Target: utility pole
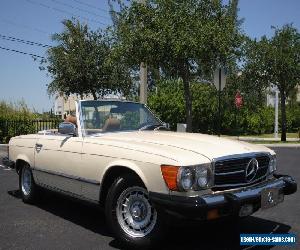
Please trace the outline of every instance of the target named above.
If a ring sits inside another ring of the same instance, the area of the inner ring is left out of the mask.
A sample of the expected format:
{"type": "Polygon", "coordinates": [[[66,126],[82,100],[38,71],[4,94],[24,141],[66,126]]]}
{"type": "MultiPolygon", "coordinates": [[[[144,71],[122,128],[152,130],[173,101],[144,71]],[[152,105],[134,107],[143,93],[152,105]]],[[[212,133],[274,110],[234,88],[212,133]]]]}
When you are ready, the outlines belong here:
{"type": "Polygon", "coordinates": [[[219,71],[219,81],[218,96],[218,135],[220,138],[221,134],[221,121],[222,123],[221,118],[221,88],[222,74],[222,70],[220,66],[219,71]]]}
{"type": "MultiPolygon", "coordinates": [[[[147,102],[147,92],[148,88],[147,81],[147,67],[146,63],[142,62],[141,61],[140,68],[140,103],[146,104],[147,102]]],[[[136,0],[140,3],[144,5],[146,5],[146,0],[136,0]]]]}
{"type": "Polygon", "coordinates": [[[219,65],[216,69],[214,73],[214,84],[218,92],[218,135],[220,138],[221,134],[221,122],[222,124],[221,115],[221,103],[222,99],[221,96],[221,92],[224,88],[226,84],[226,74],[225,69],[220,66],[222,65],[219,65]]]}
{"type": "Polygon", "coordinates": [[[147,65],[143,62],[141,62],[140,67],[140,103],[146,104],[147,102],[147,91],[148,87],[147,82],[147,65]]]}
{"type": "Polygon", "coordinates": [[[275,93],[275,104],[274,102],[275,110],[275,120],[274,133],[274,137],[277,138],[278,138],[278,102],[279,104],[278,98],[279,92],[276,88],[275,93]]]}
{"type": "Polygon", "coordinates": [[[64,111],[65,107],[64,102],[64,97],[62,93],[61,95],[62,104],[61,115],[61,119],[64,120],[64,111]]]}

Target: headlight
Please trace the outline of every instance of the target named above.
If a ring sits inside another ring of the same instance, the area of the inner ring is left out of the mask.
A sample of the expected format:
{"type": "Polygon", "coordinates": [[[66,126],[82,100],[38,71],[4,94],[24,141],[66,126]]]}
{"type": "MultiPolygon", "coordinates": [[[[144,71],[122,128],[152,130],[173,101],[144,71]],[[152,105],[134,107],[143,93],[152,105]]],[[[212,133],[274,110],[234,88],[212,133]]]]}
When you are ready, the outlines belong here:
{"type": "Polygon", "coordinates": [[[189,167],[180,167],[178,174],[177,179],[178,186],[181,191],[196,190],[206,189],[212,186],[213,184],[213,175],[211,169],[211,164],[204,164],[202,165],[195,166],[189,167]]]}
{"type": "Polygon", "coordinates": [[[194,183],[194,177],[195,175],[193,170],[191,169],[193,168],[186,167],[182,167],[179,169],[178,176],[178,185],[181,190],[185,190],[185,191],[189,190],[193,187],[194,183]]]}
{"type": "Polygon", "coordinates": [[[207,166],[203,165],[203,166],[196,167],[196,180],[197,188],[199,189],[209,188],[207,187],[211,186],[212,178],[211,168],[207,166]]]}
{"type": "Polygon", "coordinates": [[[270,158],[269,165],[269,174],[271,174],[275,172],[277,168],[276,163],[276,155],[272,155],[270,158]]]}

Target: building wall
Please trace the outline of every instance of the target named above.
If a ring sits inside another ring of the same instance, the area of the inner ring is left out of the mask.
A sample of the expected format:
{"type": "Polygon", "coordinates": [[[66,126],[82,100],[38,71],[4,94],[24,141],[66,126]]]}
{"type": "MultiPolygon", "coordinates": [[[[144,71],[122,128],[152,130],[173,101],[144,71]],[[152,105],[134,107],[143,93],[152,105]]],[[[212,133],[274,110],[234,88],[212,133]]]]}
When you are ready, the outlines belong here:
{"type": "MultiPolygon", "coordinates": [[[[75,106],[75,102],[79,100],[93,100],[93,96],[91,95],[87,95],[82,98],[76,95],[71,95],[68,97],[67,97],[63,95],[58,95],[55,97],[54,106],[54,114],[63,118],[67,115],[71,113],[75,112],[76,107],[75,106]]],[[[103,98],[117,99],[121,99],[122,97],[118,95],[115,95],[111,94],[106,96],[103,98]]]]}
{"type": "MultiPolygon", "coordinates": [[[[57,97],[56,95],[54,106],[54,114],[63,118],[67,115],[71,113],[75,112],[75,102],[79,100],[81,100],[81,98],[76,95],[71,95],[67,97],[63,95],[58,95],[57,97]]],[[[88,95],[83,97],[83,100],[93,100],[93,97],[90,95],[88,95]]]]}
{"type": "MultiPolygon", "coordinates": [[[[270,87],[269,89],[268,87],[267,101],[266,99],[267,105],[267,106],[271,106],[274,107],[275,103],[275,89],[270,87]]],[[[297,102],[300,102],[300,85],[296,88],[298,88],[297,95],[297,102]]],[[[279,97],[280,99],[280,96],[279,97]]]]}

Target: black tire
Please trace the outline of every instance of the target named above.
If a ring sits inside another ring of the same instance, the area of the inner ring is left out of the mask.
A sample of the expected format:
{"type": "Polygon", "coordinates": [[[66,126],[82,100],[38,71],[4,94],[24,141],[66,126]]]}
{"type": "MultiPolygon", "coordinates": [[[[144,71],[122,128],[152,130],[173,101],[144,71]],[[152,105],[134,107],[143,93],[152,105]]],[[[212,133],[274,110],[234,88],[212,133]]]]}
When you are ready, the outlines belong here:
{"type": "MultiPolygon", "coordinates": [[[[156,219],[149,222],[151,230],[144,236],[133,236],[129,233],[124,230],[124,224],[122,228],[120,220],[120,216],[118,220],[118,212],[117,212],[121,199],[122,201],[123,194],[130,190],[144,190],[145,190],[148,194],[141,197],[146,200],[145,196],[149,195],[144,186],[138,178],[133,175],[124,175],[116,179],[110,188],[106,199],[105,208],[105,212],[106,218],[108,225],[111,229],[117,239],[122,243],[124,247],[137,248],[147,248],[156,244],[160,240],[163,235],[164,228],[165,224],[160,215],[151,205],[151,210],[146,209],[147,216],[143,216],[149,219],[148,214],[152,214],[152,218],[156,219]],[[156,214],[154,218],[154,214],[156,214]]],[[[135,204],[131,204],[130,208],[135,204]]],[[[150,205],[152,204],[148,199],[150,205]]]]}
{"type": "Polygon", "coordinates": [[[19,175],[19,187],[21,194],[22,199],[24,203],[28,203],[30,204],[34,203],[37,199],[38,193],[38,188],[35,183],[32,173],[32,172],[29,165],[25,164],[21,169],[19,175]],[[25,178],[27,179],[26,181],[27,185],[26,187],[24,183],[25,178]]]}

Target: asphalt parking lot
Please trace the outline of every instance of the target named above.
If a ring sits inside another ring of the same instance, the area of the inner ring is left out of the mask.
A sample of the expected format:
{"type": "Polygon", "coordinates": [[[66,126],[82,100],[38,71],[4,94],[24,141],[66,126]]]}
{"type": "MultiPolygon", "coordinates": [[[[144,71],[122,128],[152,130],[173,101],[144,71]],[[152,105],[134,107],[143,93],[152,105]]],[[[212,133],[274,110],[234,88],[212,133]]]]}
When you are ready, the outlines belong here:
{"type": "MultiPolygon", "coordinates": [[[[1,166],[0,171],[0,249],[120,249],[121,245],[113,237],[106,227],[104,214],[97,207],[80,203],[47,191],[36,205],[27,205],[22,202],[18,190],[18,178],[15,172],[1,166]]],[[[168,231],[159,249],[239,249],[239,233],[295,233],[297,237],[297,245],[292,249],[300,249],[299,237],[300,233],[300,191],[295,194],[285,197],[285,202],[273,208],[259,212],[243,220],[236,226],[220,221],[191,225],[184,223],[173,226],[168,231]]],[[[296,148],[274,148],[278,155],[278,166],[280,173],[292,175],[299,184],[300,180],[300,147],[296,148]]],[[[288,249],[287,247],[268,247],[262,249],[288,249]]],[[[0,151],[0,160],[5,155],[5,151],[0,151]]],[[[261,249],[249,247],[243,249],[261,249]]]]}

